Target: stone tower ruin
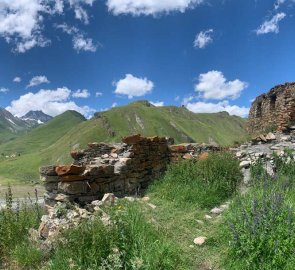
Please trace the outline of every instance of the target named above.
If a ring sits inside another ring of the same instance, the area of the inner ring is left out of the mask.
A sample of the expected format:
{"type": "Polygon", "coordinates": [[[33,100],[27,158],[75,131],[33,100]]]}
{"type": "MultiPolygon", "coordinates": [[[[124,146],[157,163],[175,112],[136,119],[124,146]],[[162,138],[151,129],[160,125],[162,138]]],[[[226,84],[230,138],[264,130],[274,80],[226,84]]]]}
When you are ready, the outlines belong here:
{"type": "Polygon", "coordinates": [[[295,82],[291,83],[287,83],[280,85],[274,87],[267,93],[258,96],[252,104],[249,115],[249,119],[247,127],[249,134],[256,134],[273,131],[286,131],[291,126],[295,124],[295,82]]]}

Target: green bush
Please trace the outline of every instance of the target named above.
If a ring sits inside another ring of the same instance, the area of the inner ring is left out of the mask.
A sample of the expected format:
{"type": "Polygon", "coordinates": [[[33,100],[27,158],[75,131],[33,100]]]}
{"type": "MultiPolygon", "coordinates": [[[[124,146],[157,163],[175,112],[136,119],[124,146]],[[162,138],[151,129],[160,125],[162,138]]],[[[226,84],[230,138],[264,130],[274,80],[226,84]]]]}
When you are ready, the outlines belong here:
{"type": "Polygon", "coordinates": [[[175,244],[170,243],[166,238],[162,231],[158,231],[150,224],[146,220],[136,205],[129,204],[122,210],[115,209],[112,217],[113,223],[108,226],[103,225],[99,218],[90,222],[86,222],[73,229],[66,232],[59,244],[52,258],[49,263],[49,269],[56,269],[60,270],[67,269],[86,269],[113,270],[120,269],[153,270],[186,269],[179,255],[175,244]]]}
{"type": "MultiPolygon", "coordinates": [[[[290,193],[294,193],[293,186],[293,179],[283,174],[273,178],[267,177],[259,163],[252,171],[255,177],[259,176],[263,177],[259,181],[255,181],[252,188],[247,195],[238,198],[233,205],[228,216],[229,228],[231,233],[230,252],[230,260],[235,265],[239,265],[235,269],[263,270],[284,269],[293,269],[295,257],[294,251],[295,243],[295,222],[294,209],[288,202],[288,197],[290,193]]],[[[284,165],[278,168],[281,172],[285,170],[284,165]]]]}
{"type": "Polygon", "coordinates": [[[212,153],[207,159],[198,161],[192,160],[188,161],[184,161],[171,165],[163,178],[150,187],[150,192],[159,197],[180,204],[194,204],[203,208],[215,206],[231,196],[235,192],[241,177],[238,161],[229,153],[212,153]]]}

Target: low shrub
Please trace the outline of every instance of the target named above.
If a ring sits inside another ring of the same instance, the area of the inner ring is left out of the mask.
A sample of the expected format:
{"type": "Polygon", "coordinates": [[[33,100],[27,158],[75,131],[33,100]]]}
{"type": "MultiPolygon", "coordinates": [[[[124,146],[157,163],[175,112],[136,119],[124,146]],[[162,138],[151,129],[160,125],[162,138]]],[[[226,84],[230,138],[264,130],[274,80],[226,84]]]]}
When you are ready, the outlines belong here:
{"type": "Polygon", "coordinates": [[[196,161],[194,160],[184,161],[171,165],[168,169],[164,177],[151,186],[150,191],[155,196],[180,204],[194,204],[202,208],[211,207],[216,205],[228,198],[236,191],[237,186],[241,179],[241,175],[238,162],[230,153],[211,153],[207,159],[196,161]]]}

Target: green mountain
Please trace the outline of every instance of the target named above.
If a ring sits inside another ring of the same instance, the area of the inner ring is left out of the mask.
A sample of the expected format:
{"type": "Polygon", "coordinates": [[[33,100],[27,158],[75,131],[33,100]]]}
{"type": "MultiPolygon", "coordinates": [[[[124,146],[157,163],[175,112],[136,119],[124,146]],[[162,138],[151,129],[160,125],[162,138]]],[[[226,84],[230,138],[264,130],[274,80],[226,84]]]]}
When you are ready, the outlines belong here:
{"type": "Polygon", "coordinates": [[[48,157],[46,149],[68,133],[70,130],[86,120],[82,115],[75,111],[68,111],[56,117],[47,123],[39,126],[33,129],[28,133],[18,137],[6,143],[0,145],[0,183],[4,180],[14,181],[15,180],[36,181],[38,172],[38,167],[43,164],[46,164],[52,160],[48,157]]]}
{"type": "Polygon", "coordinates": [[[38,167],[43,164],[60,163],[71,161],[69,154],[71,149],[83,148],[90,142],[99,141],[110,142],[120,142],[122,137],[130,134],[139,133],[146,136],[160,135],[174,138],[176,143],[187,142],[203,142],[207,143],[214,142],[226,146],[231,145],[238,141],[240,142],[247,139],[245,128],[246,120],[236,116],[231,116],[225,112],[210,114],[196,114],[191,112],[184,107],[156,107],[145,101],[138,101],[122,107],[113,108],[109,111],[98,113],[90,120],[86,121],[83,116],[76,112],[70,111],[66,112],[47,123],[34,129],[29,133],[10,142],[0,145],[0,153],[4,154],[0,161],[0,178],[24,180],[36,180],[38,176],[38,167]],[[5,158],[12,155],[17,155],[13,158],[5,158]]]}

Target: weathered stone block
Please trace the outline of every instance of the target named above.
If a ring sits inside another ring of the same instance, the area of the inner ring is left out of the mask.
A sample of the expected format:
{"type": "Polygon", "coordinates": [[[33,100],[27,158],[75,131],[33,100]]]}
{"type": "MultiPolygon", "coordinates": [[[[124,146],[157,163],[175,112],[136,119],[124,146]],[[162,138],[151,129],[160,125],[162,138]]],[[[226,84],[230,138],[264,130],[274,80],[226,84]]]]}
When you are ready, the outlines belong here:
{"type": "Polygon", "coordinates": [[[55,170],[57,175],[61,176],[70,175],[79,175],[83,173],[85,169],[85,167],[84,166],[70,165],[64,165],[60,166],[57,166],[55,170]]]}
{"type": "Polygon", "coordinates": [[[127,143],[125,144],[130,145],[136,144],[143,140],[143,137],[139,134],[134,135],[125,137],[122,139],[123,143],[127,143]]]}
{"type": "Polygon", "coordinates": [[[58,187],[59,191],[63,193],[72,195],[77,194],[81,194],[89,192],[90,188],[89,184],[85,181],[79,181],[77,182],[60,182],[58,185],[58,187]]]}
{"type": "Polygon", "coordinates": [[[40,175],[40,179],[42,182],[49,183],[56,183],[60,181],[60,177],[56,175],[56,176],[40,175]]]}
{"type": "Polygon", "coordinates": [[[47,166],[43,166],[39,168],[39,173],[42,175],[52,176],[56,176],[57,175],[56,170],[55,172],[56,166],[54,165],[51,165],[47,166]]]}
{"type": "Polygon", "coordinates": [[[44,186],[45,190],[49,192],[57,191],[58,189],[58,183],[56,182],[47,182],[49,183],[45,183],[44,186]]]}
{"type": "Polygon", "coordinates": [[[60,177],[61,181],[64,182],[82,181],[88,180],[86,176],[80,175],[64,175],[60,177]]]}

